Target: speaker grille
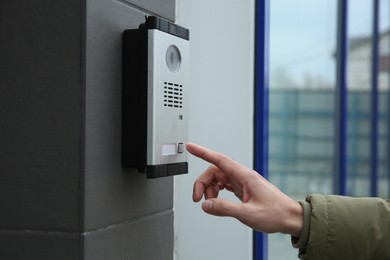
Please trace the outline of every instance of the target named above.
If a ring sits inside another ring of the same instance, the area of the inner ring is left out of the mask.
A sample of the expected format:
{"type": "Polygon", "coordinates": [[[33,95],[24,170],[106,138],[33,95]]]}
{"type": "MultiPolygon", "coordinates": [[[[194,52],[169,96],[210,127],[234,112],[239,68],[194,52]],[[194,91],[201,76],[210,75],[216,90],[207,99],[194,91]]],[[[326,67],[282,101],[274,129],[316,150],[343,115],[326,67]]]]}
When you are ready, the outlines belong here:
{"type": "Polygon", "coordinates": [[[183,108],[183,87],[182,85],[168,82],[164,82],[164,101],[163,103],[165,107],[179,108],[183,108]]]}

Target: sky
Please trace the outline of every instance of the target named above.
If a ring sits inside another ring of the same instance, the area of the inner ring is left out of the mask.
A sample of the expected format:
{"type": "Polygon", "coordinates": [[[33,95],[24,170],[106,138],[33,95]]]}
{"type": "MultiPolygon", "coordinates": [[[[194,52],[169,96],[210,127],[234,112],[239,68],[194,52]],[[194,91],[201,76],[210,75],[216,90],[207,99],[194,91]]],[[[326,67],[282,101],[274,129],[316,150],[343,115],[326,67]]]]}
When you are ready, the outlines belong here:
{"type": "MultiPolygon", "coordinates": [[[[336,39],[337,19],[337,0],[271,0],[270,5],[270,59],[271,85],[282,85],[292,81],[299,86],[303,86],[309,82],[314,80],[330,86],[334,85],[335,77],[335,61],[334,56],[336,39]]],[[[350,39],[352,38],[370,35],[372,24],[372,0],[349,0],[348,22],[348,35],[350,39]]],[[[389,27],[390,0],[380,0],[380,28],[383,30],[389,27]]]]}

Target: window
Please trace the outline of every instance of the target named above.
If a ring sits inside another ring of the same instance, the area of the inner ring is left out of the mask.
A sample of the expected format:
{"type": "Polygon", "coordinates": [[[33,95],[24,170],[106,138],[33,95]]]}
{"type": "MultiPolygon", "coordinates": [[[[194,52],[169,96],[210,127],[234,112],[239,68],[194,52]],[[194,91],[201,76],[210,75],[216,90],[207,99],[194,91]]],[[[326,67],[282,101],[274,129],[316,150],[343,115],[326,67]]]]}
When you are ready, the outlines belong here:
{"type": "MultiPolygon", "coordinates": [[[[373,196],[390,197],[390,140],[389,136],[390,128],[390,0],[371,1],[361,0],[348,1],[340,0],[320,0],[316,1],[304,0],[290,1],[282,0],[262,1],[258,0],[258,8],[265,8],[265,20],[257,19],[258,32],[257,41],[257,53],[264,53],[257,56],[257,100],[257,120],[265,123],[257,123],[257,133],[256,151],[267,150],[266,154],[258,152],[257,161],[266,160],[258,170],[265,173],[269,180],[294,199],[303,199],[310,193],[340,193],[353,196],[373,196]],[[346,55],[340,55],[342,52],[340,42],[345,44],[346,55]],[[342,22],[347,30],[337,33],[342,22]],[[343,87],[346,99],[338,98],[343,87]],[[345,151],[339,152],[340,142],[346,146],[345,151]],[[343,3],[347,12],[338,12],[343,3]],[[344,124],[345,135],[337,128],[344,124]],[[340,161],[345,164],[345,168],[338,168],[340,161]],[[341,182],[345,183],[343,189],[336,185],[341,182]],[[340,72],[346,80],[340,79],[340,72]],[[342,115],[338,114],[343,105],[342,115]],[[380,8],[375,7],[375,3],[379,3],[380,8]]],[[[292,248],[289,236],[276,234],[260,240],[268,242],[255,243],[262,250],[256,249],[255,259],[297,259],[297,250],[292,248]]]]}

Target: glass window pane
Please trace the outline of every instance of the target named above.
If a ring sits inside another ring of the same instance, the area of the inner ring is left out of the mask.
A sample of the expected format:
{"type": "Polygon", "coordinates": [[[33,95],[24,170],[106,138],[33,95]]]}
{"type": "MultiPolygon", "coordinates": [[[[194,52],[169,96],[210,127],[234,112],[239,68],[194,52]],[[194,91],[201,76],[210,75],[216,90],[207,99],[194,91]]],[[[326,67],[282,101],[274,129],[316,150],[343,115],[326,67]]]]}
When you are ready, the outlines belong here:
{"type": "MultiPolygon", "coordinates": [[[[294,198],[303,200],[308,194],[315,192],[326,193],[332,193],[333,182],[334,152],[334,98],[336,65],[335,54],[337,11],[337,0],[298,0],[294,1],[278,0],[271,0],[270,5],[270,91],[269,102],[270,106],[269,117],[269,171],[270,181],[294,198]]],[[[296,259],[298,252],[291,247],[290,237],[278,234],[269,236],[269,259],[296,259]]]]}
{"type": "Polygon", "coordinates": [[[347,194],[354,196],[370,196],[370,160],[371,156],[370,151],[370,140],[371,109],[370,105],[371,101],[370,93],[371,89],[372,32],[373,10],[373,2],[364,0],[349,1],[348,26],[348,80],[347,84],[348,88],[348,125],[347,142],[348,148],[347,157],[347,194]]]}

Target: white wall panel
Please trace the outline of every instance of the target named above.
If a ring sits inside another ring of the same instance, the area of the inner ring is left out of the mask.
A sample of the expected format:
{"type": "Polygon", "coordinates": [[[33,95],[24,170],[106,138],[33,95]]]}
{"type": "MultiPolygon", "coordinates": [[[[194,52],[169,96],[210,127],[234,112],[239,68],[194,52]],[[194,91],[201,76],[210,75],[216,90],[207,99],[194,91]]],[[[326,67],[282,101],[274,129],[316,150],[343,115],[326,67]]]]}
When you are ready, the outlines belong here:
{"type": "MultiPolygon", "coordinates": [[[[240,1],[226,0],[206,1],[179,0],[177,4],[177,23],[190,29],[190,68],[189,123],[189,141],[200,144],[225,153],[242,164],[252,167],[253,161],[253,134],[254,64],[254,1],[240,1]]],[[[219,218],[205,214],[201,208],[201,203],[196,204],[192,202],[192,187],[194,180],[206,169],[207,164],[191,156],[189,160],[190,170],[189,174],[175,177],[175,255],[177,260],[252,259],[252,231],[235,219],[229,218],[219,218]]],[[[222,196],[235,200],[233,195],[223,192],[222,196]]]]}

